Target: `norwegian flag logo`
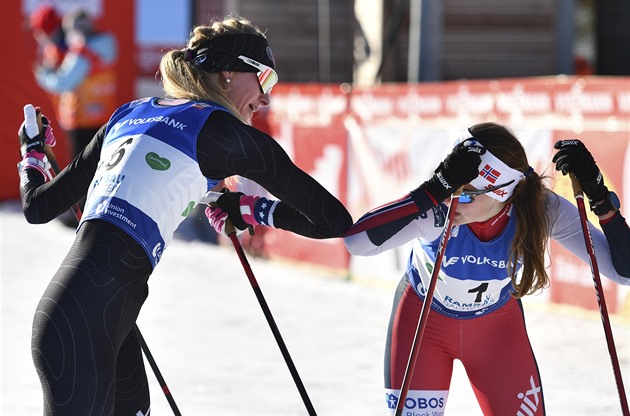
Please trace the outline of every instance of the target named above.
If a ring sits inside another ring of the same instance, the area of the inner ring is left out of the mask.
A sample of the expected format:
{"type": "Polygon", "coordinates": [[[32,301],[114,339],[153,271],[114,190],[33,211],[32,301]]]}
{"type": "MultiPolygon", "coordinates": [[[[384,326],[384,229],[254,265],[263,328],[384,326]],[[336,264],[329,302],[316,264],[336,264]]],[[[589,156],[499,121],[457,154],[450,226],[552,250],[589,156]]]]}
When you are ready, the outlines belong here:
{"type": "Polygon", "coordinates": [[[497,179],[501,176],[501,172],[493,168],[488,164],[486,164],[483,169],[479,172],[479,176],[480,176],[485,179],[489,182],[493,184],[495,183],[497,179]]]}

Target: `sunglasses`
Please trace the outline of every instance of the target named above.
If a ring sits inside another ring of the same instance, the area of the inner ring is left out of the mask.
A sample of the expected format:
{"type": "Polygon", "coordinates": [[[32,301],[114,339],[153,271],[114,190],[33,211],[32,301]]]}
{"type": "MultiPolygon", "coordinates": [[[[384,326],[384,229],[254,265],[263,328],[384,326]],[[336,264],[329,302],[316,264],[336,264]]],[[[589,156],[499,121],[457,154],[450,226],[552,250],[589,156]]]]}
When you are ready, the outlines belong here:
{"type": "Polygon", "coordinates": [[[247,64],[257,69],[258,69],[257,75],[261,90],[263,94],[267,94],[271,92],[272,88],[277,84],[278,80],[278,76],[274,69],[270,67],[252,59],[243,55],[237,57],[247,64]]]}
{"type": "Polygon", "coordinates": [[[459,203],[463,203],[465,204],[470,203],[474,201],[474,197],[488,193],[497,190],[513,183],[513,179],[512,181],[499,185],[487,188],[480,190],[466,190],[461,193],[459,197],[459,203]]]}

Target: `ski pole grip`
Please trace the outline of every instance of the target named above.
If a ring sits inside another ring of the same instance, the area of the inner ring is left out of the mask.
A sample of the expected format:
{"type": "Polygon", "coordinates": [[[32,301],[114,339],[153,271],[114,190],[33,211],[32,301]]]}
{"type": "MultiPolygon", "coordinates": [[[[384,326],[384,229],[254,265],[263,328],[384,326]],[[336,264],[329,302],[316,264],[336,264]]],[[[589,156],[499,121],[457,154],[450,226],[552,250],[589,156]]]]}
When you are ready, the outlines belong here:
{"type": "Polygon", "coordinates": [[[572,172],[571,173],[570,171],[569,176],[571,180],[571,183],[574,196],[576,198],[580,197],[583,198],[583,190],[582,186],[580,182],[572,172]]]}
{"type": "MultiPolygon", "coordinates": [[[[26,104],[23,108],[24,120],[25,118],[26,133],[31,137],[41,133],[43,128],[43,123],[42,119],[43,115],[39,108],[35,107],[31,104],[26,104]]],[[[56,161],[56,157],[51,147],[47,145],[45,145],[43,150],[51,164],[56,161]]],[[[59,173],[58,169],[55,173],[59,173]]]]}
{"type": "Polygon", "coordinates": [[[28,104],[23,107],[23,111],[25,123],[26,132],[29,137],[33,137],[37,135],[40,131],[42,126],[41,122],[41,118],[38,118],[37,111],[35,107],[31,104],[28,104]]]}
{"type": "Polygon", "coordinates": [[[230,219],[228,218],[226,221],[225,230],[227,235],[229,236],[236,233],[236,230],[230,219]]]}
{"type": "MultiPolygon", "coordinates": [[[[216,202],[223,193],[210,191],[204,195],[200,201],[200,203],[206,204],[213,208],[218,207],[216,202]]],[[[237,232],[229,217],[226,221],[225,228],[226,233],[228,236],[237,232]]]]}

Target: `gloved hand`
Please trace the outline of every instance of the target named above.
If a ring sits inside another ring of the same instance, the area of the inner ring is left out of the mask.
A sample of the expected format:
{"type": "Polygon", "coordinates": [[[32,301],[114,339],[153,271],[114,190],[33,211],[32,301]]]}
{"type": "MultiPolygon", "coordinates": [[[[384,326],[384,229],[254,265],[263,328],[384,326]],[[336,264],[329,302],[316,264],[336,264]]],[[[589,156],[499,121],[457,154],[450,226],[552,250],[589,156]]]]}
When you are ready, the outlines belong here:
{"type": "Polygon", "coordinates": [[[53,130],[47,117],[41,114],[41,109],[28,104],[24,109],[25,120],[21,125],[18,132],[21,156],[23,157],[28,153],[32,151],[40,153],[44,153],[44,146],[48,146],[52,147],[56,145],[56,141],[53,130]],[[38,118],[41,118],[41,130],[38,123],[38,118]]]}
{"type": "Polygon", "coordinates": [[[223,212],[227,213],[230,220],[237,229],[244,230],[256,225],[262,225],[273,226],[273,214],[275,207],[279,201],[274,200],[270,200],[264,197],[246,195],[240,192],[228,192],[224,193],[217,199],[216,204],[223,212]]]}
{"type": "Polygon", "coordinates": [[[21,180],[26,181],[28,176],[21,175],[24,169],[34,169],[39,171],[44,177],[45,181],[49,181],[54,177],[52,169],[44,150],[44,146],[48,146],[52,147],[56,144],[56,140],[49,122],[47,118],[41,114],[40,109],[29,104],[24,107],[24,113],[25,119],[18,131],[18,135],[21,147],[20,152],[23,160],[18,164],[21,180]]]}
{"type": "Polygon", "coordinates": [[[485,153],[486,149],[476,141],[470,140],[466,140],[456,146],[453,150],[440,164],[436,169],[433,177],[421,185],[410,193],[412,197],[421,210],[427,207],[419,201],[425,199],[421,193],[427,192],[439,203],[450,197],[459,187],[472,181],[479,175],[479,166],[481,162],[481,155],[485,153]]]}
{"type": "MultiPolygon", "coordinates": [[[[228,230],[228,214],[222,210],[218,207],[208,206],[205,210],[205,214],[207,217],[211,226],[215,229],[216,232],[224,237],[228,238],[228,232],[232,232],[231,228],[230,226],[228,230]]],[[[239,235],[244,232],[244,229],[239,229],[234,226],[234,231],[239,235]]]]}
{"type": "Polygon", "coordinates": [[[594,158],[582,142],[575,139],[557,141],[554,145],[554,149],[559,149],[552,159],[556,165],[555,169],[562,172],[565,176],[569,173],[573,173],[582,186],[584,192],[589,200],[591,205],[604,199],[609,195],[609,189],[605,186],[603,176],[596,164],[594,158]]]}

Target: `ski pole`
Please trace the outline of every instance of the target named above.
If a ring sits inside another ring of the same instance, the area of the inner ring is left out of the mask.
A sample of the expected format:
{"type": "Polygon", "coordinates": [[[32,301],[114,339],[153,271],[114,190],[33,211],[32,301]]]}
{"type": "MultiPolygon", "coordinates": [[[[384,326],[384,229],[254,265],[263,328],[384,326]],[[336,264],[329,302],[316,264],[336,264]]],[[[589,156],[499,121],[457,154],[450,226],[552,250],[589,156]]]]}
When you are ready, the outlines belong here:
{"type": "Polygon", "coordinates": [[[615,346],[605,299],[592,239],[588,226],[587,217],[582,186],[573,173],[569,173],[574,195],[577,205],[585,244],[589,259],[594,286],[606,339],[608,349],[612,364],[621,406],[622,412],[624,416],[629,416],[630,414],[619,363],[615,346]]]}
{"type": "Polygon", "coordinates": [[[134,327],[142,348],[144,354],[152,369],[169,404],[175,416],[181,416],[181,412],[180,412],[168,387],[149,349],[137,325],[134,326],[134,327]]]}
{"type": "MultiPolygon", "coordinates": [[[[147,359],[160,384],[160,386],[175,415],[176,416],[181,416],[181,414],[160,371],[152,355],[149,350],[147,345],[136,323],[134,329],[138,336],[141,346],[141,348],[147,359]]],[[[39,131],[41,131],[42,126],[41,117],[41,113],[34,108],[30,103],[24,107],[25,122],[32,121],[33,117],[36,117],[36,119],[39,131]]],[[[45,145],[44,150],[55,176],[59,174],[61,170],[51,146],[45,145]]],[[[81,220],[82,212],[78,204],[73,204],[72,210],[78,222],[81,220]]]]}
{"type": "MultiPolygon", "coordinates": [[[[238,239],[235,228],[228,219],[226,223],[226,232],[233,245],[258,301],[263,311],[264,315],[284,358],[309,415],[310,416],[316,416],[316,413],[303,383],[300,377],[269,308],[242,247],[238,239]]],[[[212,206],[216,206],[214,202],[222,194],[215,192],[208,192],[202,201],[208,203],[212,206]]]]}
{"type": "Polygon", "coordinates": [[[414,339],[412,345],[408,362],[404,375],[398,401],[395,412],[395,416],[401,416],[404,409],[406,398],[411,380],[415,367],[419,350],[427,323],[434,292],[442,262],[445,252],[446,246],[452,230],[452,224],[462,190],[461,187],[452,195],[446,220],[438,249],[432,274],[422,307],[414,339]]]}

